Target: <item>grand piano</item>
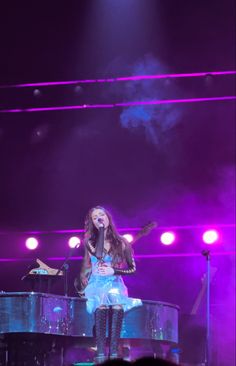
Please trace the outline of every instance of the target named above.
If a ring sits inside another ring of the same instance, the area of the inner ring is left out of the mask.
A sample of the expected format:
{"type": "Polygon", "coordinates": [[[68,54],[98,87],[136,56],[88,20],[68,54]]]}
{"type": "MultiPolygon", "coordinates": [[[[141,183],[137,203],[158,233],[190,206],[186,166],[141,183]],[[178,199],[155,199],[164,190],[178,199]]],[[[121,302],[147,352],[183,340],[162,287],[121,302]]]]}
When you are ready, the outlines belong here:
{"type": "MultiPolygon", "coordinates": [[[[86,299],[51,294],[31,291],[33,292],[0,292],[0,324],[1,358],[0,365],[9,366],[18,365],[56,365],[61,366],[77,364],[82,361],[92,361],[94,354],[94,316],[86,312],[86,299]]],[[[147,355],[156,355],[178,361],[174,351],[178,342],[178,317],[179,309],[177,305],[156,301],[143,300],[143,305],[132,309],[125,314],[121,335],[121,340],[123,356],[131,359],[147,355]]]]}

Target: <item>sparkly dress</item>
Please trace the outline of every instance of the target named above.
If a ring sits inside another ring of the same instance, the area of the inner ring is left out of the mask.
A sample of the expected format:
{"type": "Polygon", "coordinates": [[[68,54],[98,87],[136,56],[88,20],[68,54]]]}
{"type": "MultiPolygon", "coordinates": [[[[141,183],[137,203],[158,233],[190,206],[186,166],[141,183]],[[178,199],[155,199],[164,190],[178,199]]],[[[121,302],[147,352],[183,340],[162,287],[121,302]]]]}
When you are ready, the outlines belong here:
{"type": "MultiPolygon", "coordinates": [[[[118,273],[125,274],[133,273],[135,270],[129,270],[115,269],[115,274],[107,276],[102,276],[97,274],[97,269],[103,262],[108,266],[112,266],[112,257],[107,253],[103,256],[102,260],[97,258],[95,255],[89,254],[91,263],[91,274],[87,285],[84,290],[85,297],[87,298],[87,311],[92,314],[99,306],[104,305],[108,306],[117,305],[122,305],[124,310],[127,311],[134,307],[142,305],[142,300],[128,297],[128,292],[123,280],[120,274],[118,273]]],[[[135,267],[133,258],[132,257],[132,261],[135,267]]]]}

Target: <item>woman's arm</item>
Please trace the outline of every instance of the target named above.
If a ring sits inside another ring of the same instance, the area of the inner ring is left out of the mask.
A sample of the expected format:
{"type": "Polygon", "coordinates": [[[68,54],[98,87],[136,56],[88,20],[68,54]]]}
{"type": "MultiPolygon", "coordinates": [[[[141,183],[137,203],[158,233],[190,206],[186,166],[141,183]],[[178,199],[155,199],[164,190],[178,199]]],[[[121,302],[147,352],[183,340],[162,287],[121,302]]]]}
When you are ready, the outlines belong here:
{"type": "Polygon", "coordinates": [[[124,257],[127,264],[127,268],[125,269],[117,268],[113,267],[114,273],[116,275],[127,275],[132,274],[136,272],[136,266],[135,261],[133,256],[132,251],[129,244],[125,244],[124,249],[124,257]]]}
{"type": "Polygon", "coordinates": [[[98,237],[96,242],[95,247],[93,246],[89,240],[86,243],[86,245],[90,253],[99,259],[102,259],[103,255],[104,245],[104,227],[100,227],[99,230],[98,237]]]}
{"type": "Polygon", "coordinates": [[[87,286],[89,278],[91,274],[91,259],[88,251],[86,247],[85,248],[84,257],[83,257],[81,269],[79,276],[76,277],[74,281],[74,285],[76,290],[80,296],[84,296],[84,288],[87,286]]]}

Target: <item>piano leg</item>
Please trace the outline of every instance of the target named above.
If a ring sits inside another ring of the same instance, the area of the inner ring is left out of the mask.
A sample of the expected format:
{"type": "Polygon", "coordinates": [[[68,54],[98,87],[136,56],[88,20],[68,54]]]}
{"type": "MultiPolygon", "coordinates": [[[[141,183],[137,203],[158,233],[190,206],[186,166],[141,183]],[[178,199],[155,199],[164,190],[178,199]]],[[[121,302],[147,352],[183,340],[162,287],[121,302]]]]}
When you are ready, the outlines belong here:
{"type": "Polygon", "coordinates": [[[54,365],[63,366],[64,362],[64,351],[63,346],[60,350],[54,349],[47,353],[45,357],[45,361],[44,365],[54,365]]]}
{"type": "Polygon", "coordinates": [[[130,339],[120,338],[119,342],[118,351],[119,356],[123,359],[127,361],[131,361],[131,348],[132,348],[131,344],[130,339]]]}
{"type": "Polygon", "coordinates": [[[0,365],[6,366],[7,364],[8,353],[7,352],[7,346],[4,339],[4,336],[0,336],[0,365]]]}
{"type": "Polygon", "coordinates": [[[153,355],[155,358],[159,358],[157,357],[171,361],[177,364],[178,366],[179,362],[179,349],[175,347],[175,349],[170,343],[166,343],[158,341],[153,341],[152,344],[153,355]]]}
{"type": "Polygon", "coordinates": [[[30,366],[34,365],[41,366],[53,366],[51,365],[64,366],[64,347],[63,342],[59,341],[52,336],[45,337],[45,335],[35,334],[11,334],[6,337],[6,342],[5,357],[3,354],[3,363],[0,359],[0,366],[30,366]]]}
{"type": "Polygon", "coordinates": [[[160,342],[155,340],[151,340],[149,344],[150,351],[149,352],[151,353],[150,356],[152,355],[155,358],[163,358],[164,354],[163,353],[163,348],[162,350],[160,342]]]}

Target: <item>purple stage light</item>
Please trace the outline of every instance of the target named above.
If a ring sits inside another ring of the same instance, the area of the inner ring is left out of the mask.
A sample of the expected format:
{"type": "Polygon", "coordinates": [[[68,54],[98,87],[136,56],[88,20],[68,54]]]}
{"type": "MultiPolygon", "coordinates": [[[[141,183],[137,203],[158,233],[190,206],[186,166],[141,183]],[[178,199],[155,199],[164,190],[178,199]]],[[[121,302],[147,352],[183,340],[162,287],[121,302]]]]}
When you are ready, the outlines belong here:
{"type": "Polygon", "coordinates": [[[31,237],[27,239],[25,243],[26,247],[30,250],[35,250],[38,246],[38,240],[36,238],[32,237],[31,237]]]}
{"type": "Polygon", "coordinates": [[[216,242],[219,238],[219,235],[217,231],[215,230],[208,230],[204,232],[202,237],[203,241],[207,244],[212,244],[216,242]]]}
{"type": "Polygon", "coordinates": [[[219,101],[236,100],[236,96],[223,96],[221,97],[198,98],[182,99],[159,100],[141,101],[134,101],[110,104],[94,104],[72,105],[65,106],[43,107],[36,108],[14,109],[10,109],[0,110],[0,113],[16,113],[37,112],[54,111],[65,110],[69,110],[92,109],[106,109],[110,108],[129,107],[155,105],[169,104],[186,103],[206,102],[215,101],[219,101]]]}
{"type": "Polygon", "coordinates": [[[79,83],[109,83],[113,82],[132,81],[143,80],[158,79],[181,78],[198,77],[213,76],[232,75],[236,74],[236,70],[231,70],[227,71],[214,71],[189,73],[171,74],[146,75],[139,75],[124,77],[118,77],[103,79],[93,79],[75,80],[65,81],[47,82],[29,83],[10,85],[0,85],[0,88],[19,88],[32,87],[47,86],[70,85],[75,85],[79,83]]]}
{"type": "Polygon", "coordinates": [[[165,232],[161,235],[160,239],[161,243],[165,245],[169,245],[173,244],[173,243],[175,240],[175,236],[173,232],[165,232]]]}
{"type": "Polygon", "coordinates": [[[127,102],[117,103],[113,106],[120,107],[132,107],[144,105],[156,105],[167,104],[186,103],[216,101],[231,100],[235,100],[236,96],[223,96],[221,97],[217,97],[197,98],[193,98],[177,99],[159,100],[141,101],[127,102]]]}
{"type": "Polygon", "coordinates": [[[133,236],[130,234],[124,234],[123,236],[130,244],[133,240],[133,236]]]}
{"type": "Polygon", "coordinates": [[[203,77],[211,75],[211,76],[234,75],[236,74],[236,70],[231,70],[233,71],[222,71],[204,72],[190,73],[170,74],[149,75],[140,75],[127,77],[123,77],[115,78],[114,81],[134,81],[141,80],[160,79],[180,78],[182,78],[203,77]]]}
{"type": "Polygon", "coordinates": [[[69,247],[72,248],[79,247],[81,242],[80,238],[76,236],[74,236],[70,238],[68,242],[69,247]]]}
{"type": "Polygon", "coordinates": [[[42,95],[42,94],[41,90],[36,88],[35,90],[34,88],[33,95],[38,98],[42,95]]]}
{"type": "MultiPolygon", "coordinates": [[[[84,229],[68,229],[66,230],[54,230],[42,231],[44,230],[38,231],[30,231],[18,232],[16,233],[30,235],[53,234],[65,234],[80,233],[84,234],[84,229]]],[[[196,224],[198,225],[187,225],[159,226],[158,229],[163,231],[164,230],[180,230],[199,229],[203,229],[201,230],[207,229],[208,226],[204,225],[196,224]]],[[[119,227],[118,230],[120,232],[134,232],[139,231],[143,228],[141,227],[125,227],[123,228],[119,227]]],[[[225,228],[234,228],[236,227],[235,223],[224,224],[216,223],[212,226],[217,227],[222,229],[225,228]]],[[[8,232],[6,232],[0,231],[0,235],[8,234],[8,232]]]]}
{"type": "MultiPolygon", "coordinates": [[[[146,254],[137,255],[133,256],[138,259],[152,259],[159,258],[180,257],[198,257],[202,256],[202,253],[197,252],[185,253],[181,253],[174,253],[154,254],[149,254],[145,255],[146,254]]],[[[33,258],[0,258],[0,263],[3,262],[31,262],[35,259],[33,258]]],[[[231,256],[235,257],[236,253],[235,251],[218,251],[216,252],[212,252],[211,255],[216,257],[223,256],[231,256]]],[[[66,258],[62,257],[47,257],[46,260],[49,261],[62,261],[66,258]]],[[[83,260],[83,256],[75,256],[71,258],[69,259],[73,261],[83,260]]]]}

